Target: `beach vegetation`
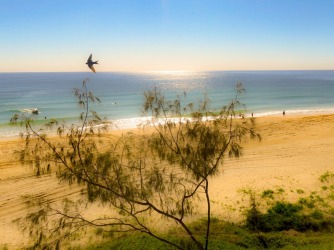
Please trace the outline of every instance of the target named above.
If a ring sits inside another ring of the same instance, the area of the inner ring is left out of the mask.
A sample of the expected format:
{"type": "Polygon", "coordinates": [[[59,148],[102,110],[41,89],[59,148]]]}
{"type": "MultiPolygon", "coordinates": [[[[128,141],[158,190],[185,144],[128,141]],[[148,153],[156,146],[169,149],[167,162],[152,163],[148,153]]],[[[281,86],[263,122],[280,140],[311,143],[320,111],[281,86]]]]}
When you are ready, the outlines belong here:
{"type": "Polygon", "coordinates": [[[298,189],[296,190],[297,194],[304,194],[305,193],[302,189],[298,189]]]}
{"type": "Polygon", "coordinates": [[[269,190],[264,190],[261,196],[263,198],[268,197],[266,198],[274,199],[274,192],[275,191],[271,190],[267,189],[269,190]]]}
{"type": "MultiPolygon", "coordinates": [[[[333,200],[330,198],[333,193],[330,189],[324,189],[322,185],[319,191],[313,191],[307,196],[304,191],[298,193],[303,196],[293,203],[285,201],[282,197],[277,196],[273,197],[274,192],[271,190],[265,190],[258,195],[254,190],[247,190],[243,193],[249,196],[249,207],[245,209],[245,226],[252,231],[257,232],[276,232],[294,230],[299,232],[314,231],[314,232],[323,231],[332,232],[334,229],[334,217],[332,212],[333,200]],[[272,201],[268,204],[268,197],[272,201]]],[[[327,172],[319,177],[320,182],[330,184],[334,183],[334,179],[331,173],[327,172]]]]}
{"type": "Polygon", "coordinates": [[[244,91],[242,84],[237,83],[235,96],[229,104],[221,108],[219,112],[211,112],[210,101],[207,95],[197,104],[189,103],[181,96],[177,96],[175,100],[169,100],[157,89],[145,92],[144,113],[153,117],[142,129],[149,127],[154,132],[139,134],[127,133],[115,138],[103,132],[106,124],[95,111],[89,109],[91,102],[101,101],[87,90],[87,78],[80,89],[74,89],[74,94],[83,110],[78,124],[67,125],[53,120],[37,130],[33,123],[33,117],[13,117],[12,123],[20,122],[25,125],[27,131],[20,136],[25,142],[24,148],[17,153],[22,163],[32,165],[38,177],[54,169],[61,183],[80,187],[82,196],[77,201],[65,198],[61,206],[41,197],[29,197],[30,211],[25,219],[18,220],[18,224],[28,232],[33,242],[31,248],[38,249],[52,248],[59,249],[64,239],[74,240],[86,234],[89,227],[96,228],[99,235],[125,235],[140,234],[144,239],[148,238],[177,249],[209,249],[210,236],[215,232],[212,228],[216,220],[211,217],[210,178],[220,174],[226,157],[239,157],[243,154],[242,143],[249,139],[262,139],[256,130],[254,118],[240,119],[240,112],[244,107],[239,101],[239,97],[244,91]],[[198,226],[191,224],[192,218],[202,213],[197,206],[198,202],[205,204],[205,217],[198,226]],[[109,211],[92,217],[85,216],[85,210],[94,205],[109,211]],[[179,237],[164,234],[160,228],[173,228],[179,237]],[[55,141],[47,132],[51,129],[59,138],[55,141]]]}
{"type": "MultiPolygon", "coordinates": [[[[309,231],[303,232],[299,232],[295,230],[285,230],[277,232],[254,232],[243,226],[229,222],[219,220],[215,220],[212,224],[212,230],[209,250],[228,249],[234,250],[249,249],[332,249],[334,246],[333,237],[333,233],[329,232],[315,232],[309,231]]],[[[154,249],[170,250],[174,248],[155,239],[146,235],[134,233],[135,234],[127,234],[120,237],[116,237],[111,239],[106,237],[104,242],[97,244],[90,244],[85,247],[79,247],[76,249],[87,249],[91,250],[100,249],[116,249],[129,250],[142,249],[145,245],[145,249],[156,250],[154,249]]],[[[194,222],[189,226],[192,228],[197,229],[196,234],[200,236],[205,228],[205,221],[199,220],[194,222]]],[[[173,230],[166,233],[166,237],[170,237],[176,242],[185,242],[183,236],[177,233],[173,230]]],[[[184,249],[193,249],[185,245],[184,249]]]]}
{"type": "Polygon", "coordinates": [[[319,177],[319,179],[322,183],[326,183],[333,182],[334,178],[334,173],[329,171],[327,171],[319,177]]]}

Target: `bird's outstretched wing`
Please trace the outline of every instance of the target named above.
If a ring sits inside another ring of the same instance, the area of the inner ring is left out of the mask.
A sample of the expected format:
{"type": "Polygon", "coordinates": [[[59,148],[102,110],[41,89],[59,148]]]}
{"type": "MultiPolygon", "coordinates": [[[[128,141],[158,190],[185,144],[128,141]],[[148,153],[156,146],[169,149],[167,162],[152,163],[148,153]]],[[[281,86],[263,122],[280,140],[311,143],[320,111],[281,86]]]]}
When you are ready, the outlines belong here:
{"type": "Polygon", "coordinates": [[[91,63],[92,61],[92,54],[91,54],[88,59],[87,62],[87,63],[91,63]]]}
{"type": "Polygon", "coordinates": [[[93,65],[89,65],[89,67],[95,74],[96,72],[94,68],[93,65]]]}

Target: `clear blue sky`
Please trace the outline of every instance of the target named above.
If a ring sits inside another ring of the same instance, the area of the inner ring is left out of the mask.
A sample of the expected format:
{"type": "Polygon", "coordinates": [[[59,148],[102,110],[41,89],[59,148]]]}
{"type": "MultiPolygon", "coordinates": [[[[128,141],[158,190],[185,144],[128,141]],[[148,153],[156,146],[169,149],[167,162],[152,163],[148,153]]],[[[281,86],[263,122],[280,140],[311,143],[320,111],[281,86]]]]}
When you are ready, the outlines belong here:
{"type": "Polygon", "coordinates": [[[2,58],[0,64],[0,72],[43,71],[84,71],[88,69],[85,63],[90,53],[93,53],[93,60],[99,60],[100,65],[96,67],[96,71],[140,71],[163,70],[258,70],[307,69],[334,69],[334,0],[155,0],[0,0],[0,49],[2,58]]]}

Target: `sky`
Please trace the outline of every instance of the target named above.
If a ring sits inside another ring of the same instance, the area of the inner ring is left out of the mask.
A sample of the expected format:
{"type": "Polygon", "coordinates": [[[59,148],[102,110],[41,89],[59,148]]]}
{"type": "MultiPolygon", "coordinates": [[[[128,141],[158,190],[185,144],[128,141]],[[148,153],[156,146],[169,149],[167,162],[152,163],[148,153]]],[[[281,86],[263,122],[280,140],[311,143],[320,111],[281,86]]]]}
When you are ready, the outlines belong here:
{"type": "Polygon", "coordinates": [[[132,72],[151,71],[179,71],[242,70],[334,70],[334,0],[88,0],[0,0],[0,49],[2,58],[0,62],[0,72],[79,72],[89,70],[85,63],[90,54],[93,53],[93,60],[98,60],[99,64],[94,68],[98,71],[132,72]]]}

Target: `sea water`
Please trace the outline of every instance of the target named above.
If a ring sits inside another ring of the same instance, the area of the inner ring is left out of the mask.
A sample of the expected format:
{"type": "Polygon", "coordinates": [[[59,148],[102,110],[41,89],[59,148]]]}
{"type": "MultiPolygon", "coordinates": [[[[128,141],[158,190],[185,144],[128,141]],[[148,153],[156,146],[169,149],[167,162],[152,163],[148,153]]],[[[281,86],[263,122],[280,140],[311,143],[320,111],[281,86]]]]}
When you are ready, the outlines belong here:
{"type": "Polygon", "coordinates": [[[143,119],[144,92],[157,88],[169,99],[175,99],[177,95],[182,95],[186,93],[186,102],[199,103],[206,92],[210,100],[210,108],[214,111],[229,103],[235,97],[235,87],[237,82],[242,82],[246,91],[240,98],[241,102],[245,104],[248,116],[252,113],[256,116],[273,115],[281,114],[285,110],[286,114],[311,113],[334,113],[334,71],[225,71],[203,72],[174,72],[118,73],[113,72],[83,73],[0,73],[0,138],[18,135],[23,129],[22,127],[9,125],[10,118],[15,114],[25,114],[29,116],[32,109],[36,108],[41,112],[33,117],[37,122],[42,123],[53,118],[71,123],[77,121],[80,114],[83,110],[79,107],[73,93],[73,88],[82,88],[82,82],[86,79],[88,90],[101,99],[101,103],[92,103],[89,108],[97,111],[102,117],[117,124],[119,128],[129,128],[136,127],[143,119]]]}

